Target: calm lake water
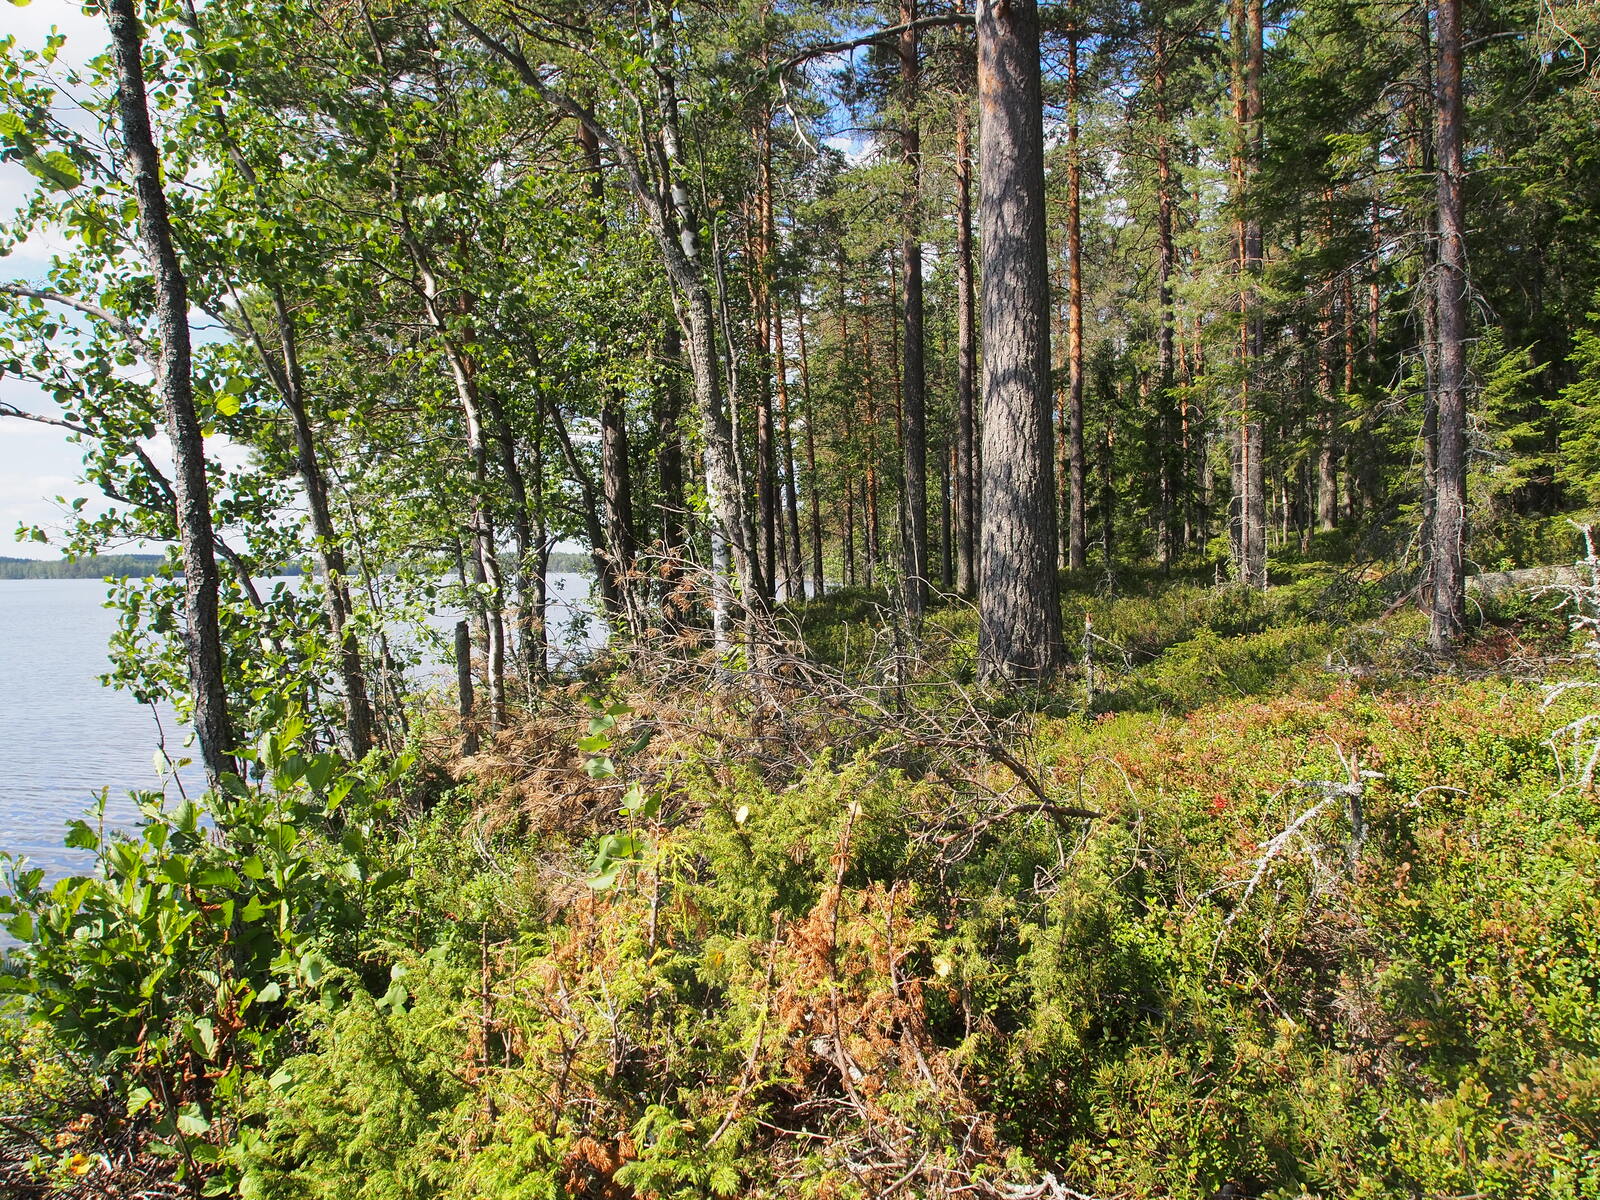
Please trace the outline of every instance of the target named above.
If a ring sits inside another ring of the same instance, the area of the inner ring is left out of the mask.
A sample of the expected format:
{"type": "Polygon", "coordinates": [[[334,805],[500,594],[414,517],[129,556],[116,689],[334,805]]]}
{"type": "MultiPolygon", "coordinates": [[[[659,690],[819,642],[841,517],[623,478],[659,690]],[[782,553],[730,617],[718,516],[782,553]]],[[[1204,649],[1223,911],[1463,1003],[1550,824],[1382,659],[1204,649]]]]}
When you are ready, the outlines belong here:
{"type": "MultiPolygon", "coordinates": [[[[102,580],[0,580],[0,697],[6,719],[0,733],[0,850],[23,854],[53,875],[84,872],[93,861],[87,852],[62,847],[66,823],[91,808],[101,788],[109,789],[108,826],[130,827],[137,814],[128,792],[159,787],[157,716],[126,692],[101,686],[97,678],[109,668],[106,650],[117,616],[104,607],[108,587],[102,580]]],[[[579,575],[552,575],[550,619],[554,641],[580,651],[603,637],[598,622],[584,621],[589,581],[579,575]]],[[[158,714],[174,758],[194,754],[183,746],[186,733],[168,708],[158,714]]],[[[455,614],[439,613],[434,621],[441,630],[454,625],[455,614]]],[[[185,786],[194,787],[193,770],[185,772],[185,786]]]]}

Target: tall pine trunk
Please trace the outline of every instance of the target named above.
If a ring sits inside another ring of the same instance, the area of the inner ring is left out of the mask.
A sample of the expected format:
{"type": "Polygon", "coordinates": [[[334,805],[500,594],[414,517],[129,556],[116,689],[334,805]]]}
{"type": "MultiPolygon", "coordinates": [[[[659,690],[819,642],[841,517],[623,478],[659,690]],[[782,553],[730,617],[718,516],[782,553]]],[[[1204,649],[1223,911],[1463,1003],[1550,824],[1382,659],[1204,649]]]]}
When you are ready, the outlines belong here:
{"type": "Polygon", "coordinates": [[[902,378],[905,517],[902,552],[903,594],[906,611],[915,620],[926,608],[928,584],[926,395],[924,355],[924,300],[920,208],[921,147],[917,113],[920,66],[917,32],[910,25],[917,17],[916,0],[901,0],[900,19],[906,27],[899,37],[901,96],[901,148],[906,174],[901,254],[903,274],[902,298],[903,316],[902,378]]]}
{"type": "Polygon", "coordinates": [[[1436,651],[1450,647],[1464,629],[1464,544],[1466,529],[1466,389],[1467,271],[1463,195],[1463,163],[1462,37],[1460,0],[1441,0],[1438,7],[1437,142],[1438,263],[1434,274],[1438,339],[1435,417],[1435,495],[1431,560],[1432,584],[1429,642],[1436,651]]]}
{"type": "Polygon", "coordinates": [[[773,232],[770,114],[763,112],[761,125],[756,131],[758,184],[754,198],[755,218],[753,223],[750,286],[755,327],[757,407],[756,416],[756,485],[758,540],[765,601],[774,601],[779,577],[777,468],[772,389],[771,328],[773,317],[771,291],[773,232]]]}
{"type": "Polygon", "coordinates": [[[1230,18],[1234,76],[1233,82],[1237,144],[1234,159],[1234,201],[1239,210],[1236,229],[1239,277],[1238,300],[1241,321],[1239,399],[1235,418],[1233,539],[1236,577],[1248,587],[1266,587],[1266,541],[1267,523],[1263,423],[1259,410],[1260,362],[1264,348],[1264,330],[1258,286],[1263,244],[1261,225],[1250,190],[1260,163],[1262,150],[1261,77],[1263,56],[1261,0],[1233,0],[1230,18]]]}
{"type": "Polygon", "coordinates": [[[774,298],[773,330],[775,349],[775,377],[778,401],[781,485],[785,550],[784,564],[785,596],[790,600],[804,597],[803,567],[794,448],[787,370],[788,366],[781,303],[774,298]]]}
{"type": "Polygon", "coordinates": [[[812,595],[820,598],[824,593],[823,538],[821,523],[821,499],[817,474],[815,436],[815,413],[811,388],[803,297],[797,297],[796,311],[798,351],[803,400],[805,408],[805,439],[806,485],[810,531],[812,595]]]}
{"type": "Polygon", "coordinates": [[[980,0],[977,17],[978,83],[980,114],[980,208],[983,263],[983,492],[979,675],[988,680],[1049,678],[1059,667],[1063,653],[1056,557],[1056,506],[1053,472],[1043,146],[1038,13],[1034,0],[980,0]]]}
{"type": "Polygon", "coordinates": [[[1157,429],[1157,551],[1162,571],[1169,570],[1175,556],[1181,469],[1179,421],[1174,407],[1175,359],[1174,308],[1172,278],[1176,263],[1171,145],[1167,99],[1167,42],[1165,31],[1158,28],[1155,41],[1153,83],[1157,145],[1157,231],[1158,253],[1157,276],[1158,319],[1156,373],[1153,390],[1157,429]]]}
{"type": "Polygon", "coordinates": [[[976,311],[972,225],[972,165],[969,106],[964,95],[956,109],[955,160],[957,215],[956,225],[957,385],[955,495],[956,592],[967,599],[977,596],[977,532],[980,508],[976,382],[976,311]]]}
{"type": "Polygon", "coordinates": [[[1069,35],[1067,108],[1068,268],[1068,371],[1067,455],[1068,473],[1068,567],[1077,571],[1085,565],[1086,548],[1084,416],[1083,405],[1083,285],[1081,219],[1080,85],[1078,59],[1078,34],[1075,28],[1069,35]]]}

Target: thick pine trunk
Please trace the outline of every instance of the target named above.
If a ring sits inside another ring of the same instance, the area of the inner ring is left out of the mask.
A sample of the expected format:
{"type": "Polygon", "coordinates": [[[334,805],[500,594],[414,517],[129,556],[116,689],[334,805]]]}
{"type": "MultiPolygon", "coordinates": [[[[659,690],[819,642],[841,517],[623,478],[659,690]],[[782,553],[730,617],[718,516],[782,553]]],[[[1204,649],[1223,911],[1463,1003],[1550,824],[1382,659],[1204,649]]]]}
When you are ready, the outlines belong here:
{"type": "Polygon", "coordinates": [[[1461,0],[1441,0],[1438,7],[1437,144],[1438,263],[1434,275],[1438,337],[1437,356],[1435,494],[1431,560],[1432,583],[1429,642],[1436,651],[1448,648],[1464,630],[1464,543],[1466,531],[1466,389],[1467,271],[1462,183],[1464,174],[1463,135],[1461,0]]]}
{"type": "Polygon", "coordinates": [[[786,600],[804,599],[803,563],[790,398],[787,373],[788,365],[781,304],[775,300],[773,326],[775,354],[775,375],[778,403],[783,530],[785,547],[783,577],[786,600]]]}
{"type": "Polygon", "coordinates": [[[194,404],[187,282],[175,250],[159,158],[150,123],[142,58],[143,35],[131,0],[109,0],[106,11],[118,87],[117,102],[126,160],[134,183],[140,237],[147,266],[153,277],[160,342],[154,364],[156,384],[173,453],[175,513],[184,572],[186,666],[194,704],[194,724],[208,784],[218,786],[223,774],[235,771],[219,621],[219,585],[202,434],[194,404]]]}
{"type": "Polygon", "coordinates": [[[1251,210],[1257,201],[1248,192],[1260,163],[1262,150],[1261,77],[1263,59],[1261,0],[1234,0],[1230,19],[1234,57],[1234,96],[1238,143],[1234,165],[1235,203],[1241,207],[1238,226],[1239,304],[1241,319],[1239,400],[1235,424],[1234,469],[1234,547],[1237,578],[1248,587],[1266,588],[1266,544],[1267,524],[1263,422],[1257,409],[1261,359],[1264,348],[1264,331],[1257,282],[1261,270],[1263,241],[1259,217],[1251,210]]]}
{"type": "Polygon", "coordinates": [[[864,474],[863,518],[865,538],[863,579],[866,587],[873,587],[877,580],[877,571],[881,564],[880,491],[878,470],[879,454],[878,436],[879,416],[873,370],[873,348],[870,296],[864,292],[862,296],[862,395],[865,402],[867,447],[864,474]]]}
{"type": "Polygon", "coordinates": [[[1049,678],[1059,667],[1063,653],[1056,557],[1056,506],[1053,473],[1042,119],[1037,10],[1034,0],[980,0],[977,17],[978,81],[980,111],[983,361],[983,490],[979,676],[989,680],[1049,678]]]}
{"type": "Polygon", "coordinates": [[[1168,125],[1166,43],[1165,31],[1158,29],[1155,41],[1153,83],[1157,145],[1157,296],[1159,305],[1156,372],[1153,390],[1157,428],[1157,483],[1158,489],[1157,540],[1158,560],[1163,571],[1169,570],[1175,556],[1181,467],[1179,422],[1174,408],[1175,340],[1172,278],[1176,261],[1170,131],[1168,125]]]}
{"type": "Polygon", "coordinates": [[[957,214],[956,227],[957,387],[955,497],[956,592],[969,600],[977,595],[977,532],[980,507],[976,384],[976,311],[972,221],[972,164],[969,109],[963,96],[956,110],[955,157],[957,214]]]}
{"type": "Polygon", "coordinates": [[[1083,390],[1083,290],[1081,216],[1081,165],[1079,141],[1080,89],[1078,58],[1078,35],[1075,29],[1069,36],[1067,104],[1068,108],[1067,173],[1068,203],[1068,372],[1067,455],[1068,471],[1068,567],[1080,570],[1085,564],[1087,546],[1083,390]]]}
{"type": "MultiPolygon", "coordinates": [[[[917,113],[920,68],[918,38],[914,28],[906,28],[899,39],[902,116],[901,150],[907,175],[902,230],[903,307],[902,390],[904,430],[903,459],[906,516],[903,537],[903,594],[906,611],[915,620],[926,608],[928,584],[926,395],[924,355],[924,309],[920,207],[921,149],[917,113]]],[[[915,0],[901,0],[900,23],[908,26],[917,16],[915,0]]]]}
{"type": "Polygon", "coordinates": [[[805,416],[806,491],[810,526],[812,597],[821,597],[824,593],[823,538],[821,523],[821,501],[816,463],[815,430],[815,412],[812,397],[803,299],[797,299],[796,311],[798,352],[805,416]]]}

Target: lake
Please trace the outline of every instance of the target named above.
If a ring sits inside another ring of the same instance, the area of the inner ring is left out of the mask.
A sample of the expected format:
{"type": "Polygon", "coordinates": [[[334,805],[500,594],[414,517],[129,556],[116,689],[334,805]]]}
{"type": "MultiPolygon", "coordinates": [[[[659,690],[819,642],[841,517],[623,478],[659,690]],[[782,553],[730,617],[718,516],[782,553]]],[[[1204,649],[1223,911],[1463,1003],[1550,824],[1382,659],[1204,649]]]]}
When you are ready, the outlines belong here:
{"type": "MultiPolygon", "coordinates": [[[[137,814],[128,792],[160,787],[158,718],[174,758],[193,755],[183,744],[186,732],[168,708],[154,714],[127,692],[101,686],[97,678],[109,668],[106,647],[116,625],[116,614],[104,607],[108,586],[101,580],[0,580],[0,700],[4,701],[5,726],[0,735],[0,850],[23,854],[53,876],[86,871],[92,862],[89,852],[62,847],[65,823],[88,810],[101,788],[109,789],[108,825],[129,827],[137,814]]],[[[604,637],[599,622],[578,619],[587,612],[588,578],[577,575],[551,575],[551,640],[581,649],[604,637]]],[[[458,614],[441,611],[432,621],[441,631],[452,626],[458,614]]],[[[192,789],[197,772],[190,769],[183,780],[192,789]]]]}

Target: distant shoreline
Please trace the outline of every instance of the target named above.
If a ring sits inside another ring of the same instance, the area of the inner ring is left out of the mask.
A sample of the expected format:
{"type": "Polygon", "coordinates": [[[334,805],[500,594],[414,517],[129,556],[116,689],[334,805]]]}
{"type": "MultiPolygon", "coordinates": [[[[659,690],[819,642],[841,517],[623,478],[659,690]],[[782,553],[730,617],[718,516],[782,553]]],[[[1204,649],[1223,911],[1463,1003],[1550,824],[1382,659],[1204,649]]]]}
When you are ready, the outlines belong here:
{"type": "Polygon", "coordinates": [[[0,557],[0,579],[89,579],[146,577],[157,573],[166,560],[163,555],[120,555],[92,556],[75,559],[48,560],[0,557]]]}
{"type": "MultiPolygon", "coordinates": [[[[164,556],[151,554],[90,556],[76,559],[43,560],[0,556],[0,580],[142,578],[158,573],[166,560],[164,556]]],[[[549,556],[548,573],[553,574],[590,574],[593,570],[592,559],[585,553],[555,552],[549,556]]],[[[302,575],[300,567],[291,565],[269,572],[274,577],[302,575]]]]}

